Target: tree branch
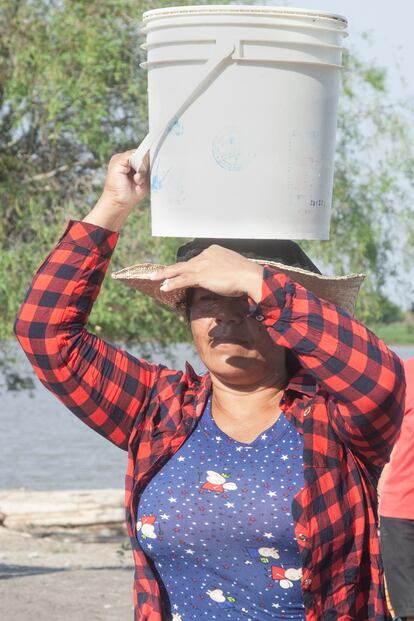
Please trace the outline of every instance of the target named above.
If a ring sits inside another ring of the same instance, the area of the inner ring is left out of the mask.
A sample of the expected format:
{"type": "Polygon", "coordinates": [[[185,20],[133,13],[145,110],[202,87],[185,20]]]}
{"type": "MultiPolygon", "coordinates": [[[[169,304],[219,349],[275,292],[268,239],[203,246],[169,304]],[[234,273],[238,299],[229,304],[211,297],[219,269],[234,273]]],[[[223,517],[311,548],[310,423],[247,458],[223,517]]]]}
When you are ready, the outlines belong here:
{"type": "MultiPolygon", "coordinates": [[[[38,181],[42,181],[53,177],[62,172],[64,172],[70,169],[72,165],[64,164],[50,171],[44,173],[40,173],[33,176],[24,178],[21,183],[29,183],[38,181]]],[[[98,168],[102,165],[97,161],[91,160],[82,164],[82,167],[86,169],[89,168],[98,168]]]]}

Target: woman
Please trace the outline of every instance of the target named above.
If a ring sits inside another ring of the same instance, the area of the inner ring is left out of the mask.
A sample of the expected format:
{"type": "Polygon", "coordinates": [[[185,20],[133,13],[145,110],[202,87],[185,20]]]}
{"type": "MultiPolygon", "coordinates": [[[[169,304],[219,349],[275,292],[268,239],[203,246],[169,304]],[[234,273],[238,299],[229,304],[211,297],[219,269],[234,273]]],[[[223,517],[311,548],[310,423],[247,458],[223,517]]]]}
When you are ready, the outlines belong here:
{"type": "Polygon", "coordinates": [[[262,242],[241,242],[240,251],[262,260],[254,261],[229,248],[196,241],[181,249],[181,262],[158,270],[146,265],[123,270],[115,276],[180,310],[186,305],[196,349],[209,372],[200,377],[188,365],[184,373],[139,360],[86,331],[84,327],[106,271],[121,228],[130,212],[149,191],[146,173],[134,174],[127,161],[132,151],[112,157],[102,196],[83,222],[70,222],[58,245],[39,268],[14,326],[19,340],[41,381],[84,422],[129,453],[126,481],[126,518],[136,566],[134,596],[135,620],[240,619],[352,620],[377,621],[390,618],[385,603],[377,534],[376,487],[380,471],[387,460],[401,422],[404,385],[400,359],[344,310],[360,281],[359,277],[332,279],[319,276],[312,263],[293,242],[274,242],[275,252],[260,252],[262,242]],[[309,289],[324,293],[321,299],[309,289]]]}

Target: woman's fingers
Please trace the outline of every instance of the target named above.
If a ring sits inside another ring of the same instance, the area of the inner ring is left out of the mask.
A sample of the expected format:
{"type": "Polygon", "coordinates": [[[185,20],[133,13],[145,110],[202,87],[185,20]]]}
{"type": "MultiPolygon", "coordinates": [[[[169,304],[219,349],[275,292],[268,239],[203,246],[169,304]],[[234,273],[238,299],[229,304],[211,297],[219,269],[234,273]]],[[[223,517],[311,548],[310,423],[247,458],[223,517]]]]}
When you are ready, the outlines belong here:
{"type": "Polygon", "coordinates": [[[148,176],[144,174],[140,173],[136,173],[133,178],[133,180],[136,185],[141,187],[146,184],[148,180],[148,176]]]}
{"type": "Polygon", "coordinates": [[[142,161],[141,168],[140,166],[139,172],[141,172],[148,173],[150,166],[149,152],[147,152],[144,157],[142,161]]]}
{"type": "Polygon", "coordinates": [[[158,270],[149,275],[149,280],[166,280],[164,279],[175,277],[188,272],[188,266],[185,262],[174,264],[158,270]]]}
{"type": "Polygon", "coordinates": [[[193,287],[197,286],[196,280],[192,274],[184,274],[182,275],[165,279],[161,285],[160,288],[161,291],[170,291],[182,288],[193,287]]]}
{"type": "Polygon", "coordinates": [[[148,278],[154,281],[163,281],[160,287],[161,291],[168,291],[186,287],[197,286],[197,279],[196,274],[188,262],[179,262],[181,263],[174,264],[158,270],[150,275],[148,278]]]}
{"type": "Polygon", "coordinates": [[[246,294],[255,300],[261,300],[263,273],[263,268],[250,261],[246,258],[231,250],[213,244],[194,258],[157,270],[147,277],[152,280],[161,281],[160,288],[163,292],[188,287],[200,287],[222,296],[235,297],[246,294]]]}

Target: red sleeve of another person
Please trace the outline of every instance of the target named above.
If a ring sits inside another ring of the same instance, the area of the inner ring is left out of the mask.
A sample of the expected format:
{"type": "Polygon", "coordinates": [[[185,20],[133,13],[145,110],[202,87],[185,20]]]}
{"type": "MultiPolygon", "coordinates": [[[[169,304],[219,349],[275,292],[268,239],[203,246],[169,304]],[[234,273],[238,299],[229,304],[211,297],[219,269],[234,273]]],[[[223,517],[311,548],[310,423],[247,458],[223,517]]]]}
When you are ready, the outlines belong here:
{"type": "Polygon", "coordinates": [[[379,514],[386,517],[414,520],[414,357],[404,363],[406,378],[406,391],[405,412],[400,433],[392,453],[388,471],[385,477],[379,503],[379,514]]]}

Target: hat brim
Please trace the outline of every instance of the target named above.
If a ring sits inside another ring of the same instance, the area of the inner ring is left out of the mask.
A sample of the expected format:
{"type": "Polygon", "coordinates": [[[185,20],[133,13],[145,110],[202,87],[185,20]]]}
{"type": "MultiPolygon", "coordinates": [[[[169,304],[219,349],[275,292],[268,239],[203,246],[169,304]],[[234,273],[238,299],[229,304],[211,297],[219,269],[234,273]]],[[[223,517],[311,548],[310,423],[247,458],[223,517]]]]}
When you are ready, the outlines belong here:
{"type": "MultiPolygon", "coordinates": [[[[249,259],[257,263],[275,268],[286,275],[292,280],[303,286],[317,296],[334,304],[353,316],[359,289],[366,275],[362,274],[353,274],[336,277],[322,275],[299,268],[286,265],[277,262],[249,259]]],[[[160,281],[153,281],[149,279],[149,275],[159,269],[166,267],[165,265],[144,263],[133,265],[112,273],[112,278],[120,281],[132,288],[161,302],[177,313],[185,313],[186,288],[182,288],[168,292],[160,291],[160,281]]]]}

